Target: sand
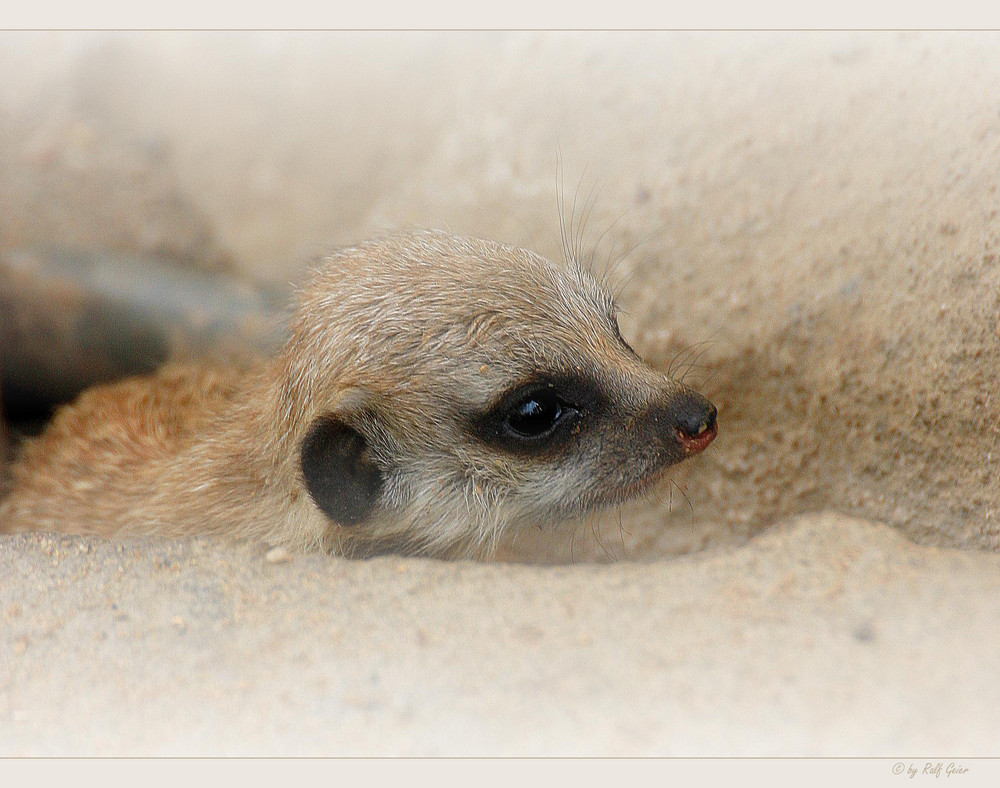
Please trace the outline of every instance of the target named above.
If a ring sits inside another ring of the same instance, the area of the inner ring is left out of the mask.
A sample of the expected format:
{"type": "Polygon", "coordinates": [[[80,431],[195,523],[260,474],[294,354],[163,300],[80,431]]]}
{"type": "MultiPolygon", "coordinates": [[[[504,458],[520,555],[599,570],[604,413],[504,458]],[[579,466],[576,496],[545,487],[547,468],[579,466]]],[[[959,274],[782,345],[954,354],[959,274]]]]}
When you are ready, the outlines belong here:
{"type": "Polygon", "coordinates": [[[675,755],[995,753],[1000,729],[1000,687],[992,671],[1000,566],[998,556],[916,547],[889,528],[828,514],[780,523],[750,545],[648,564],[579,565],[546,568],[389,558],[361,562],[310,555],[272,564],[260,548],[232,549],[201,541],[114,544],[42,537],[7,539],[0,554],[4,591],[0,712],[6,753],[63,754],[675,755]]]}
{"type": "Polygon", "coordinates": [[[655,495],[595,521],[519,534],[490,565],[391,558],[359,563],[323,556],[266,557],[262,547],[201,541],[112,543],[42,536],[0,537],[0,752],[47,754],[804,754],[995,753],[1000,742],[1000,684],[991,657],[1000,650],[996,448],[1000,425],[1000,196],[1000,36],[993,34],[212,34],[4,34],[1,43],[0,126],[0,243],[7,249],[50,243],[158,253],[279,283],[299,282],[310,258],[327,247],[402,227],[436,227],[520,244],[559,257],[557,192],[585,256],[614,283],[624,310],[623,331],[642,356],[702,388],[720,407],[720,437],[708,452],[679,468],[655,495]]]}

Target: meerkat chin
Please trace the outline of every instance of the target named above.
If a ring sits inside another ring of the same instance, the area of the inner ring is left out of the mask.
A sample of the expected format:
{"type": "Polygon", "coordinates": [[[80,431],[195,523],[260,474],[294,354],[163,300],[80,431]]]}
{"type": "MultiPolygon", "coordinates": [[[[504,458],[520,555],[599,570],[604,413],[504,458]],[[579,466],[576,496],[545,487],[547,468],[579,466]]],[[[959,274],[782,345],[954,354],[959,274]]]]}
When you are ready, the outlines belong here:
{"type": "Polygon", "coordinates": [[[220,534],[301,549],[321,548],[352,556],[387,552],[456,555],[488,550],[506,529],[563,519],[632,497],[659,479],[664,469],[704,449],[716,435],[716,408],[702,395],[657,373],[639,358],[619,333],[613,299],[573,261],[561,266],[518,248],[434,232],[418,232],[365,243],[333,253],[302,291],[290,338],[278,356],[251,369],[167,368],[158,374],[89,390],[57,414],[45,432],[27,444],[13,471],[13,492],[0,506],[0,531],[38,530],[119,536],[220,534]]]}

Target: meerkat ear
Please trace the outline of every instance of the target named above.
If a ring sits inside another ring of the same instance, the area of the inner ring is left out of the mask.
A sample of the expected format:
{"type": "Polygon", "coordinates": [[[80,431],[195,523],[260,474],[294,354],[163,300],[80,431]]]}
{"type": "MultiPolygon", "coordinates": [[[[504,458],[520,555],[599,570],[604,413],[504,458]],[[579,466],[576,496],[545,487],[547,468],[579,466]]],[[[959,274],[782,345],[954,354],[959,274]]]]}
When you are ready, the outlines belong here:
{"type": "Polygon", "coordinates": [[[372,458],[366,437],[349,423],[357,418],[358,396],[353,394],[341,399],[336,411],[317,418],[310,426],[300,449],[301,467],[307,490],[315,503],[331,520],[342,526],[351,526],[367,520],[380,499],[383,486],[382,472],[372,458]]]}

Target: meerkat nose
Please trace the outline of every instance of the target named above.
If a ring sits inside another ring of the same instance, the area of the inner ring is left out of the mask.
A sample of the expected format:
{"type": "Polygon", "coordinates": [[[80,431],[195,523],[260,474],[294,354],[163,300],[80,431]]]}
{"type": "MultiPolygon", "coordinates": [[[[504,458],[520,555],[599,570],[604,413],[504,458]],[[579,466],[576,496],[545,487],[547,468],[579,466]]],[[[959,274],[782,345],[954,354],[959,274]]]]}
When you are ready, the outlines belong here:
{"type": "Polygon", "coordinates": [[[700,452],[710,444],[717,434],[717,409],[711,402],[701,395],[691,390],[683,393],[670,409],[670,420],[676,432],[677,437],[688,455],[700,452]]]}

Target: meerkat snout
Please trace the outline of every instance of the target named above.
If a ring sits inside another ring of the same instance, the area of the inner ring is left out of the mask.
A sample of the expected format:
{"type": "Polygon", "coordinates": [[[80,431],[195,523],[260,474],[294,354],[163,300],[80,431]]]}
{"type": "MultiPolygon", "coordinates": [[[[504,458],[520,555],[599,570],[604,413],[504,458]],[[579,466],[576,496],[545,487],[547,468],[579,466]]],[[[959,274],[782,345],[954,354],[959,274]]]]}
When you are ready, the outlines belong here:
{"type": "Polygon", "coordinates": [[[392,551],[449,556],[487,551],[505,531],[528,525],[541,525],[631,498],[658,481],[666,468],[705,449],[716,435],[716,409],[706,398],[646,365],[620,335],[614,301],[596,280],[575,263],[557,264],[514,246],[422,231],[359,244],[330,255],[301,292],[290,336],[281,353],[251,370],[174,367],[149,377],[91,390],[58,414],[44,434],[27,445],[14,472],[14,490],[0,508],[4,530],[45,529],[72,533],[185,535],[199,532],[253,538],[294,548],[320,547],[352,556],[392,551]]]}

